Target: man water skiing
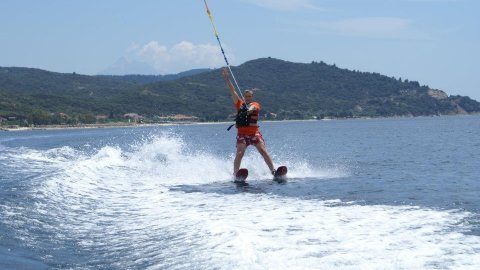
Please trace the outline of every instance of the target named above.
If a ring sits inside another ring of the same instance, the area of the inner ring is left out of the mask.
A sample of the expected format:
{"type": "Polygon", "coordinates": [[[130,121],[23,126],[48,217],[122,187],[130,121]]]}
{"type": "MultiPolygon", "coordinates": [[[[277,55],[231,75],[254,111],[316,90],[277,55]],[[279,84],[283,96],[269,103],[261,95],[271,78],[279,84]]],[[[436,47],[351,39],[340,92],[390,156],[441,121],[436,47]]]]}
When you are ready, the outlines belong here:
{"type": "Polygon", "coordinates": [[[246,149],[250,145],[254,145],[262,156],[273,175],[275,174],[275,168],[271,158],[266,148],[264,140],[261,133],[260,133],[258,124],[259,112],[261,107],[258,102],[253,102],[253,91],[249,90],[244,90],[244,95],[245,101],[239,97],[229,77],[229,74],[227,68],[223,68],[223,74],[231,94],[233,102],[237,111],[236,124],[237,129],[236,148],[236,154],[234,162],[234,166],[233,175],[235,176],[238,171],[246,149]]]}

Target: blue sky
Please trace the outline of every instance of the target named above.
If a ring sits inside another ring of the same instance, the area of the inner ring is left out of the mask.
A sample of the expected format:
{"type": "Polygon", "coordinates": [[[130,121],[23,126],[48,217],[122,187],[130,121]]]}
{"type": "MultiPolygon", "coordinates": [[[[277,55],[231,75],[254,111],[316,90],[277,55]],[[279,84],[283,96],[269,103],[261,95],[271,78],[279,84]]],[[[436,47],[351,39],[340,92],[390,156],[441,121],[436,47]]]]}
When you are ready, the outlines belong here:
{"type": "MultiPolygon", "coordinates": [[[[451,94],[467,95],[480,101],[480,1],[476,0],[208,0],[219,35],[232,65],[238,65],[249,60],[268,56],[295,62],[323,61],[343,68],[372,72],[416,81],[451,94]]],[[[59,72],[75,72],[85,74],[109,73],[114,74],[136,73],[151,74],[170,74],[194,68],[217,68],[223,66],[223,59],[220,53],[202,0],[41,0],[1,0],[0,5],[0,66],[34,67],[59,72]]]]}

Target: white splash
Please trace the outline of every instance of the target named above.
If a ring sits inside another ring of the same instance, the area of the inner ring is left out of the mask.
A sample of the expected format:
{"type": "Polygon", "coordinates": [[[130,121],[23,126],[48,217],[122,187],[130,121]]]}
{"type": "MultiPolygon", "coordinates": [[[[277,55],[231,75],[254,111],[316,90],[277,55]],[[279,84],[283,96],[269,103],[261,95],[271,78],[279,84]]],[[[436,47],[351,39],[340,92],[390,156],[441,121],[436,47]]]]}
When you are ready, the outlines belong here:
{"type": "MultiPolygon", "coordinates": [[[[460,269],[478,269],[480,265],[480,237],[462,233],[469,228],[463,221],[471,213],[459,211],[444,211],[408,206],[365,206],[337,201],[326,201],[276,194],[265,190],[255,193],[235,191],[229,182],[231,178],[232,157],[220,158],[204,151],[190,151],[184,141],[173,136],[161,135],[139,144],[130,152],[116,146],[105,146],[90,155],[68,147],[42,151],[24,149],[19,153],[10,154],[18,164],[33,164],[37,172],[43,169],[46,173],[32,189],[32,198],[37,201],[30,217],[24,214],[22,222],[35,221],[45,230],[51,233],[59,245],[71,241],[77,243],[80,250],[91,251],[91,265],[104,263],[114,268],[179,269],[193,268],[202,269],[434,269],[442,268],[460,269]],[[195,192],[174,188],[182,185],[199,186],[195,192]],[[218,185],[216,193],[200,187],[218,185]]],[[[340,167],[331,169],[315,169],[305,161],[291,162],[288,158],[276,157],[290,168],[289,176],[296,178],[306,177],[321,179],[347,176],[349,171],[340,167]]],[[[256,153],[245,157],[244,166],[250,168],[252,178],[261,181],[270,177],[267,167],[256,153]]],[[[21,215],[26,209],[7,209],[21,215]]],[[[84,264],[73,268],[88,268],[84,264]]],[[[31,244],[35,246],[35,239],[30,238],[31,244]]],[[[289,189],[288,184],[279,188],[289,189]]]]}

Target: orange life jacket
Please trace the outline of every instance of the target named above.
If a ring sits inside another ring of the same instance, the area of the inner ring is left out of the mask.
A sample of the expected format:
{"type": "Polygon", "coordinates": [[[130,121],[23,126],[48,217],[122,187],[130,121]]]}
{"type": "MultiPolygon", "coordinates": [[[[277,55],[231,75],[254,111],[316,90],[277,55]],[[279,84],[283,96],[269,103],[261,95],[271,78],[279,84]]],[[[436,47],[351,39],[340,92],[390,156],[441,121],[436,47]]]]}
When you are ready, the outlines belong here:
{"type": "Polygon", "coordinates": [[[240,98],[236,105],[237,112],[236,123],[237,130],[239,135],[253,135],[259,131],[258,120],[259,118],[259,114],[261,106],[258,102],[253,102],[247,105],[253,105],[256,109],[249,114],[245,114],[248,107],[240,98]]]}

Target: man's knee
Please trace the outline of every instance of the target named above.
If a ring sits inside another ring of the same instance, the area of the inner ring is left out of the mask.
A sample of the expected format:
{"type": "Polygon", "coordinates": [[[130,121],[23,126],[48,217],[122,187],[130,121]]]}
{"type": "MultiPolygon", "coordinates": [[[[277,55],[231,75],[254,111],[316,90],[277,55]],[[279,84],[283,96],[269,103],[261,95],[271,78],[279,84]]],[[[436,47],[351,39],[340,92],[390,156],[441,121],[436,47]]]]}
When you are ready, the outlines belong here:
{"type": "Polygon", "coordinates": [[[256,147],[259,152],[264,152],[266,153],[267,151],[265,145],[261,143],[257,143],[259,144],[255,144],[256,147]]]}
{"type": "Polygon", "coordinates": [[[247,144],[237,144],[237,155],[243,155],[245,152],[247,146],[245,145],[247,144]]]}

